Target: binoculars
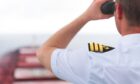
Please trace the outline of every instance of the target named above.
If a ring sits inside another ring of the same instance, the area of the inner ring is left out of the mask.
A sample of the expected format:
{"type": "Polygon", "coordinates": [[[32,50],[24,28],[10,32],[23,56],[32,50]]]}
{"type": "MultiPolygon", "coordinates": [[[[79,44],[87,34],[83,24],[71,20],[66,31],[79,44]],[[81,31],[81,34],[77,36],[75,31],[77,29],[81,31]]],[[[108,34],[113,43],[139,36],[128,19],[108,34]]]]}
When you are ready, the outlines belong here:
{"type": "Polygon", "coordinates": [[[115,2],[111,1],[108,1],[101,5],[101,9],[100,7],[102,13],[105,14],[113,14],[115,10],[115,2]]]}

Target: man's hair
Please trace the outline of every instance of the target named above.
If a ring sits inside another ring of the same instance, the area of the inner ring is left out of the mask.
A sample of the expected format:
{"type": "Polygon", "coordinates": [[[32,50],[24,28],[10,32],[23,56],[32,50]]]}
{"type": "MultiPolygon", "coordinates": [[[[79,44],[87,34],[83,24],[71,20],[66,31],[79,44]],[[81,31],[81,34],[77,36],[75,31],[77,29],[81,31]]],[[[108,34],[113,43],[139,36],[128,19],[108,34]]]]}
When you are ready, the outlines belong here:
{"type": "Polygon", "coordinates": [[[128,20],[128,24],[131,26],[140,26],[140,0],[116,0],[116,2],[120,3],[122,7],[122,9],[124,13],[127,20],[128,20]]]}

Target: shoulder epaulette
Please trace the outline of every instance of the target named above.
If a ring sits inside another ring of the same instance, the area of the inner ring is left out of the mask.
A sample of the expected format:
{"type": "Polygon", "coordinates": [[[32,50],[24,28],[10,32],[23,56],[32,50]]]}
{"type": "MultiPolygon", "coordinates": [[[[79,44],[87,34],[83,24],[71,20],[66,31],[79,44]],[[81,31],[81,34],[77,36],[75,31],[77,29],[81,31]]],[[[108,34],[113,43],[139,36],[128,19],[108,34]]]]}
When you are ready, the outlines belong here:
{"type": "Polygon", "coordinates": [[[102,53],[110,51],[114,49],[114,47],[112,47],[104,45],[98,43],[90,42],[89,44],[88,42],[88,47],[90,52],[102,53]]]}

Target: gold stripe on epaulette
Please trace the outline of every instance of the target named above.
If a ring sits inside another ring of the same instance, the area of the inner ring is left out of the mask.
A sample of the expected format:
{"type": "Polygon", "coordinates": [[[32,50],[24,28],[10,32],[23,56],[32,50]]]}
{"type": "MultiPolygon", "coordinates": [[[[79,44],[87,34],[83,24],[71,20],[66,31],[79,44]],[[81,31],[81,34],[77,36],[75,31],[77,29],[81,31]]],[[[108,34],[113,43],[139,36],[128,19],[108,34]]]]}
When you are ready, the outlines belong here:
{"type": "Polygon", "coordinates": [[[98,52],[99,51],[99,47],[98,44],[95,43],[94,48],[95,46],[95,52],[98,52]]]}
{"type": "Polygon", "coordinates": [[[101,52],[103,52],[103,45],[99,44],[100,53],[101,52]]]}
{"type": "Polygon", "coordinates": [[[89,44],[89,49],[90,51],[94,51],[94,44],[95,43],[91,42],[89,44]]]}
{"type": "Polygon", "coordinates": [[[102,53],[107,52],[114,49],[113,47],[108,46],[96,43],[92,42],[91,41],[88,45],[90,53],[91,52],[97,52],[102,53]]]}

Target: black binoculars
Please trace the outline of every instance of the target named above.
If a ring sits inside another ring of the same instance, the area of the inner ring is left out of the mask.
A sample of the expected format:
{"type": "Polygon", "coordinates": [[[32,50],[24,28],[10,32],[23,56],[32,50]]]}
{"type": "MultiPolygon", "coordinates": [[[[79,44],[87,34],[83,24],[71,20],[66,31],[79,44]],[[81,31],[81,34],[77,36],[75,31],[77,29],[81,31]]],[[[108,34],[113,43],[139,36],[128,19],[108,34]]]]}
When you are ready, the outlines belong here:
{"type": "Polygon", "coordinates": [[[104,4],[102,4],[101,8],[100,8],[102,13],[105,14],[113,14],[115,10],[115,2],[111,1],[109,1],[105,2],[104,4]]]}

